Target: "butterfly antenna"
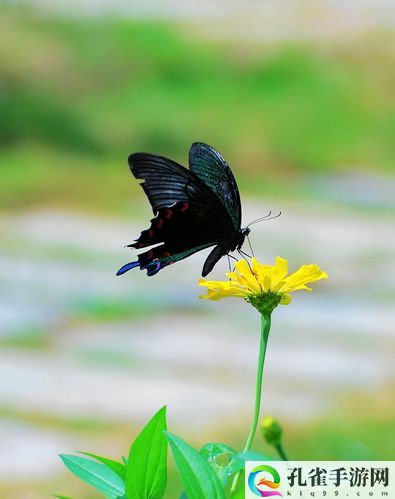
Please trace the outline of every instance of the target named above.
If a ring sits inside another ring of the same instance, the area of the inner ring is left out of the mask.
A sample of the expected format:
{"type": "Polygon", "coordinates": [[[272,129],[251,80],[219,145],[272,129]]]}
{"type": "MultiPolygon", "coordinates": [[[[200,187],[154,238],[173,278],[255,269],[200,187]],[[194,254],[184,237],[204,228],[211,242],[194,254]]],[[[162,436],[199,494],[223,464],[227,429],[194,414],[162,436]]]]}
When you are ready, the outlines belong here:
{"type": "Polygon", "coordinates": [[[272,219],[279,218],[282,214],[281,210],[280,212],[279,210],[278,214],[275,215],[269,218],[272,219]]]}
{"type": "Polygon", "coordinates": [[[253,221],[247,225],[247,228],[254,224],[258,223],[264,220],[271,220],[280,217],[282,213],[281,211],[277,214],[272,216],[271,217],[272,213],[270,210],[269,213],[263,217],[257,219],[253,221]]]}
{"type": "Polygon", "coordinates": [[[264,220],[271,216],[272,211],[268,211],[270,212],[266,215],[255,220],[251,222],[247,225],[247,228],[254,224],[264,220]]]}

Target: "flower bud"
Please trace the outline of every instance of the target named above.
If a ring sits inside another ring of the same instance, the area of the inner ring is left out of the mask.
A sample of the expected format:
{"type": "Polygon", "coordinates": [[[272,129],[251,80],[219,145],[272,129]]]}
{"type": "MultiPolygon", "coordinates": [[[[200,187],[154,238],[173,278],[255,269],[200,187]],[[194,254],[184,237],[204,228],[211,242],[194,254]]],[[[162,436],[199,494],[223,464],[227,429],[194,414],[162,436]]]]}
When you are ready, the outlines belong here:
{"type": "Polygon", "coordinates": [[[282,428],[278,421],[272,417],[268,416],[268,417],[263,418],[261,426],[262,434],[263,437],[269,445],[276,447],[281,445],[282,433],[282,428]]]}

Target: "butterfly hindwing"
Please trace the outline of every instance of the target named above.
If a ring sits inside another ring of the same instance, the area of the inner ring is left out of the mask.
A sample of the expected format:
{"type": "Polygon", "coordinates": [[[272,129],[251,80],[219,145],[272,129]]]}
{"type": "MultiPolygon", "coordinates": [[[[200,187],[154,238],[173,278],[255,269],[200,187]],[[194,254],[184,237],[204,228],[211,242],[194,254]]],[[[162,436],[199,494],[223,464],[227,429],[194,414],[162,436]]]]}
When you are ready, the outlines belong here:
{"type": "Polygon", "coordinates": [[[158,244],[158,245],[138,255],[138,265],[143,269],[147,269],[148,275],[153,275],[166,266],[181,260],[191,255],[196,252],[213,245],[217,236],[214,225],[208,223],[206,219],[202,218],[203,210],[186,202],[179,202],[171,207],[159,209],[157,215],[152,219],[149,229],[142,231],[140,236],[135,243],[128,245],[136,249],[146,248],[158,244]]]}

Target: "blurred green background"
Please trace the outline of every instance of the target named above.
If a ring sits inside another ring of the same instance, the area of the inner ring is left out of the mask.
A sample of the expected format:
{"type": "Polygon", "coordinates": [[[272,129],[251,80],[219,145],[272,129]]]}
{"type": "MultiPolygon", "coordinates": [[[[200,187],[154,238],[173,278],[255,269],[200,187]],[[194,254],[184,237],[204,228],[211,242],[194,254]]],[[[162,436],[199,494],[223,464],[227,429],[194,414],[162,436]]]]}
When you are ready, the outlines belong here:
{"type": "MultiPolygon", "coordinates": [[[[304,263],[317,262],[330,274],[330,281],[317,284],[315,294],[295,296],[292,306],[275,310],[264,384],[263,413],[278,417],[285,425],[285,446],[292,459],[394,459],[394,320],[395,84],[394,26],[390,24],[391,2],[339,4],[335,2],[253,3],[218,2],[195,8],[188,2],[114,4],[111,8],[100,2],[72,4],[57,11],[45,3],[0,3],[0,347],[0,497],[33,499],[59,493],[82,498],[97,497],[64,470],[56,454],[82,449],[114,457],[127,452],[132,436],[161,405],[168,404],[170,428],[199,447],[208,441],[223,441],[240,448],[248,430],[252,405],[259,325],[257,316],[247,305],[231,300],[215,304],[198,301],[197,281],[205,255],[199,254],[149,279],[138,270],[116,279],[115,271],[132,256],[123,246],[131,242],[148,223],[151,213],[145,196],[129,172],[126,160],[130,152],[145,151],[166,155],[186,165],[190,143],[203,140],[221,151],[235,172],[243,199],[244,224],[270,211],[283,211],[280,218],[253,226],[252,243],[257,257],[270,263],[277,254],[290,260],[291,271],[304,263]]],[[[174,478],[167,497],[175,498],[181,487],[174,478]]],[[[220,280],[228,264],[224,261],[212,272],[220,280]]],[[[258,435],[255,448],[269,453],[258,435]]]]}

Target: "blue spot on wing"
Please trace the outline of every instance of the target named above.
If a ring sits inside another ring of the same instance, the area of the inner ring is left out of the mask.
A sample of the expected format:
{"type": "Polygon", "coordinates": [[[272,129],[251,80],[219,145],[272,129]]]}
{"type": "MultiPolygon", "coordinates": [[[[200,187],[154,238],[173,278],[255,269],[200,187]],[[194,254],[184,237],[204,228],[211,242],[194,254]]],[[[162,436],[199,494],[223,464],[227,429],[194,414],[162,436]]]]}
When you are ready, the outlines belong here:
{"type": "Polygon", "coordinates": [[[161,262],[159,261],[155,261],[146,266],[148,276],[152,276],[158,273],[161,268],[161,262]]]}
{"type": "Polygon", "coordinates": [[[139,261],[134,261],[136,262],[131,262],[126,264],[117,271],[116,275],[118,276],[123,274],[134,268],[140,266],[139,261]]]}

